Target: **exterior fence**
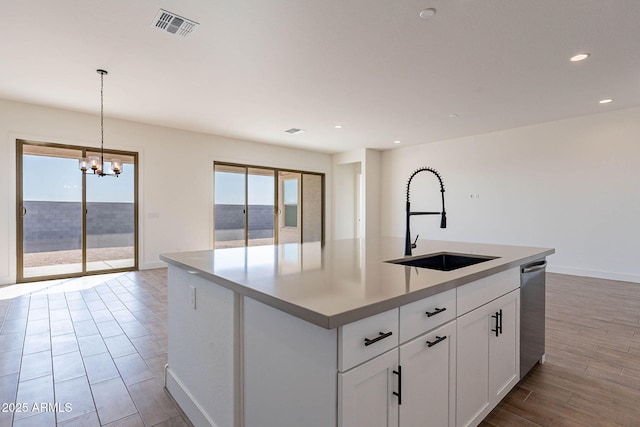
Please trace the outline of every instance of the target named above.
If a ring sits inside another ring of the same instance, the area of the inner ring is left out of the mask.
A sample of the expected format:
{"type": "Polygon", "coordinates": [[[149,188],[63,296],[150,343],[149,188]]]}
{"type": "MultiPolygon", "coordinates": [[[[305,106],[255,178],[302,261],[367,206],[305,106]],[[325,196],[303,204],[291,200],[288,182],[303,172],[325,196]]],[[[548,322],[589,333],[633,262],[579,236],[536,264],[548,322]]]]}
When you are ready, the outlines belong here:
{"type": "MultiPolygon", "coordinates": [[[[23,238],[24,248],[24,253],[31,253],[80,249],[82,236],[82,204],[78,202],[25,201],[26,214],[24,218],[23,238]]],[[[118,247],[134,246],[134,203],[96,202],[87,202],[87,246],[91,248],[118,247]]]]}
{"type": "MultiPolygon", "coordinates": [[[[78,202],[25,201],[24,205],[27,211],[24,220],[23,238],[24,242],[24,253],[32,253],[80,249],[82,236],[82,204],[78,202]]],[[[134,246],[134,203],[96,202],[87,202],[87,246],[91,248],[119,247],[134,246]]],[[[216,204],[215,209],[215,225],[217,240],[235,240],[244,238],[244,205],[236,205],[216,204]]],[[[274,207],[267,205],[249,205],[249,238],[273,238],[274,220],[274,207]]]]}
{"type": "MultiPolygon", "coordinates": [[[[216,240],[221,241],[236,240],[240,240],[244,239],[244,205],[215,204],[215,222],[216,240]]],[[[248,217],[249,239],[273,237],[274,221],[274,207],[269,205],[248,205],[248,217]]]]}

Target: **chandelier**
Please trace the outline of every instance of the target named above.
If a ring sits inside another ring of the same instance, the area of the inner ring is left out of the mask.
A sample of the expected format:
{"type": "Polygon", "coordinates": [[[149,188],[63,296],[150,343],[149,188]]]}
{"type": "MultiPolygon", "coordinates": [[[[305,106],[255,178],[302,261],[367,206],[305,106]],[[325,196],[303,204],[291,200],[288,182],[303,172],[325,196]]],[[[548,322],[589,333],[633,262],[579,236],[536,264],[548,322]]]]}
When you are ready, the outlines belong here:
{"type": "Polygon", "coordinates": [[[85,174],[90,173],[89,171],[98,176],[113,176],[118,177],[123,168],[122,160],[117,158],[110,159],[111,167],[110,171],[105,172],[104,163],[104,125],[103,102],[103,83],[104,77],[108,72],[98,68],[97,72],[100,76],[101,85],[100,100],[100,116],[101,138],[101,143],[100,156],[91,156],[79,159],[79,169],[85,174]]]}

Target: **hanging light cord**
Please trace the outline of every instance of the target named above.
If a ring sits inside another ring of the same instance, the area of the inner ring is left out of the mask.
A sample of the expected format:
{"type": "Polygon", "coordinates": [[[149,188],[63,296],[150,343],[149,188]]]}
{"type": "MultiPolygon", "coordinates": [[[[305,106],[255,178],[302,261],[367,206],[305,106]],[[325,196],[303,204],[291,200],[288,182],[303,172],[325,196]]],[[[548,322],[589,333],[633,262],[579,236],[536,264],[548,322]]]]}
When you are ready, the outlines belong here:
{"type": "Polygon", "coordinates": [[[103,86],[104,74],[106,74],[106,71],[100,70],[99,72],[101,76],[101,106],[100,104],[101,110],[100,114],[101,120],[101,172],[104,173],[104,151],[103,147],[104,143],[104,126],[103,121],[104,123],[103,104],[103,86]]]}

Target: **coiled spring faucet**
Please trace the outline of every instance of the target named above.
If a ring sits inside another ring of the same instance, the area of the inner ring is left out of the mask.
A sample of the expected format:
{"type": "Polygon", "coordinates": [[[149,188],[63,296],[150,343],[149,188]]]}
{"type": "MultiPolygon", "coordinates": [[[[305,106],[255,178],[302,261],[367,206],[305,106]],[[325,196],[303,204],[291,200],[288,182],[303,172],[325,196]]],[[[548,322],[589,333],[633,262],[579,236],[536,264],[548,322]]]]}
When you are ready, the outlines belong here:
{"type": "Polygon", "coordinates": [[[440,174],[434,169],[427,167],[422,167],[413,172],[407,183],[406,198],[406,225],[405,248],[404,256],[408,256],[412,255],[412,249],[416,248],[417,236],[416,238],[416,242],[411,242],[410,223],[410,217],[414,215],[441,215],[441,221],[440,228],[446,228],[446,216],[444,198],[445,189],[440,174]],[[439,179],[442,202],[442,212],[411,212],[410,207],[410,187],[412,179],[419,173],[424,171],[427,171],[432,173],[439,179]]]}

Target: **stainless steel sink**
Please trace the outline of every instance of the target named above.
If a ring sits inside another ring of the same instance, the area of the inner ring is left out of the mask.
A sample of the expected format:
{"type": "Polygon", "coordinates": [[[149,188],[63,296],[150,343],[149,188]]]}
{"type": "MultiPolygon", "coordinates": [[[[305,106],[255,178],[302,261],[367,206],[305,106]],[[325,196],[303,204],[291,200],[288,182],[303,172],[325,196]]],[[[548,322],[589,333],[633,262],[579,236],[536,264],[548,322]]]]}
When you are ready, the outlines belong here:
{"type": "Polygon", "coordinates": [[[483,256],[443,252],[441,253],[386,261],[386,262],[408,266],[446,271],[450,271],[488,261],[498,257],[483,256]]]}

